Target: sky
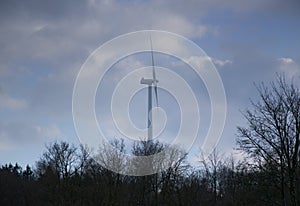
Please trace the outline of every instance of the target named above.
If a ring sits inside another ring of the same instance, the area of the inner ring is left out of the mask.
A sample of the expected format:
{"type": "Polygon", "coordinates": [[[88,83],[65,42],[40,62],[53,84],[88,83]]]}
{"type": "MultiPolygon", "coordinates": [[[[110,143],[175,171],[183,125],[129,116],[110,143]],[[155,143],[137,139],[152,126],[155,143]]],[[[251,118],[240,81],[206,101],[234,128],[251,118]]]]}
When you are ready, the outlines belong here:
{"type": "MultiPolygon", "coordinates": [[[[300,73],[300,2],[295,0],[257,0],[249,1],[229,0],[225,1],[215,0],[182,1],[176,0],[155,1],[137,0],[130,1],[104,0],[89,0],[85,1],[73,0],[56,0],[48,1],[30,0],[26,1],[0,0],[0,164],[19,162],[23,166],[27,164],[34,165],[45,149],[45,144],[58,140],[66,141],[78,145],[80,142],[74,127],[72,115],[72,97],[74,84],[81,67],[92,52],[106,42],[120,35],[141,30],[161,30],[175,33],[190,39],[205,51],[214,64],[223,82],[227,101],[227,116],[224,130],[217,148],[226,153],[232,152],[235,147],[236,127],[245,123],[240,111],[251,108],[249,99],[257,100],[258,96],[254,83],[273,81],[278,73],[284,73],[288,79],[292,79],[298,85],[300,73]]],[[[129,71],[121,68],[137,68],[152,65],[148,53],[129,56],[114,65],[98,89],[96,99],[96,109],[98,121],[107,137],[118,137],[122,136],[114,128],[112,118],[101,118],[108,116],[109,106],[109,99],[117,82],[129,71]]],[[[196,94],[201,115],[200,137],[207,131],[210,111],[209,96],[201,79],[194,79],[191,71],[187,67],[181,74],[179,68],[186,67],[175,58],[156,53],[155,58],[157,66],[170,68],[185,78],[196,94]]],[[[178,105],[172,95],[163,89],[159,89],[160,105],[168,117],[166,128],[160,137],[167,141],[177,132],[180,121],[178,105]]],[[[145,128],[146,102],[146,89],[138,91],[130,104],[130,116],[137,128],[145,128]]],[[[192,148],[192,153],[196,155],[201,139],[192,148]]]]}

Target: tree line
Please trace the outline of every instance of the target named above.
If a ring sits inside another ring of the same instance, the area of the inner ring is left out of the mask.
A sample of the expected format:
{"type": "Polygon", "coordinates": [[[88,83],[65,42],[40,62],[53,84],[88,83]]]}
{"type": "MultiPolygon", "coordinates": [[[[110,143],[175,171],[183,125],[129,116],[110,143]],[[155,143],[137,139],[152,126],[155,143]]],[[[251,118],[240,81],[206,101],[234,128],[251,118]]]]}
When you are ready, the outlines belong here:
{"type": "MultiPolygon", "coordinates": [[[[45,151],[32,169],[28,164],[24,169],[17,164],[5,164],[0,167],[0,205],[105,205],[109,206],[132,205],[150,206],[155,205],[216,205],[234,206],[239,205],[267,205],[298,206],[300,197],[300,154],[299,150],[300,132],[300,91],[293,83],[287,83],[284,76],[278,76],[276,82],[268,86],[262,84],[257,86],[258,93],[260,98],[259,102],[252,102],[252,108],[243,112],[246,122],[246,126],[237,128],[237,148],[246,154],[243,160],[236,160],[231,156],[226,157],[215,149],[209,156],[199,155],[199,165],[191,165],[187,160],[187,153],[176,147],[172,147],[167,150],[168,161],[166,162],[162,159],[154,159],[150,162],[130,162],[126,159],[124,142],[120,140],[113,140],[110,144],[118,150],[100,149],[94,156],[88,147],[82,145],[78,147],[63,141],[46,145],[45,151]],[[101,165],[113,165],[115,171],[123,171],[129,168],[139,168],[144,163],[143,167],[159,167],[163,164],[167,164],[168,169],[146,176],[130,176],[111,171],[101,165]]],[[[130,153],[136,156],[142,156],[156,154],[169,147],[157,141],[138,141],[132,147],[130,153]]]]}

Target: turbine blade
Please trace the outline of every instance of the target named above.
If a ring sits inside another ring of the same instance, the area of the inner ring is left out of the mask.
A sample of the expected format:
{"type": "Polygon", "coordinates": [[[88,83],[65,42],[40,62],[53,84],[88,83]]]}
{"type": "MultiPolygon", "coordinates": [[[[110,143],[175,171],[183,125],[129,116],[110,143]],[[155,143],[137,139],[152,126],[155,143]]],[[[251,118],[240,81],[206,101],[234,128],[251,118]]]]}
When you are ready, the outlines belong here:
{"type": "Polygon", "coordinates": [[[152,39],[150,34],[150,41],[151,51],[152,67],[153,73],[152,71],[153,75],[153,80],[155,95],[156,101],[156,105],[158,108],[158,97],[157,86],[157,82],[155,70],[154,55],[153,50],[152,39]]]}
{"type": "Polygon", "coordinates": [[[155,66],[154,61],[154,56],[153,52],[152,39],[150,34],[150,38],[151,50],[151,56],[152,62],[153,76],[153,81],[155,86],[156,84],[156,78],[155,68],[154,64],[155,66]]]}
{"type": "Polygon", "coordinates": [[[156,104],[157,108],[158,106],[158,97],[157,86],[155,84],[154,88],[155,92],[156,104]]]}

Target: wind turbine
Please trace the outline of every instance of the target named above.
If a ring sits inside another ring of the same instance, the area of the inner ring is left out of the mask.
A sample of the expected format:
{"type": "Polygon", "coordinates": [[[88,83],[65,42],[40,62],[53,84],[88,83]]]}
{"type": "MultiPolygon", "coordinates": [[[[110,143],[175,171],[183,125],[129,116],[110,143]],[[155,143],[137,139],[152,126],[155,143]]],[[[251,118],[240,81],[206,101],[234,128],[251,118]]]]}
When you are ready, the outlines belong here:
{"type": "Polygon", "coordinates": [[[152,140],[153,136],[153,128],[152,115],[150,115],[150,113],[152,109],[152,88],[154,87],[155,94],[156,104],[158,107],[158,102],[157,85],[158,81],[156,78],[154,62],[154,57],[152,45],[152,40],[150,35],[151,54],[152,66],[152,79],[148,79],[142,78],[140,82],[142,84],[148,85],[148,137],[147,141],[152,140]]]}

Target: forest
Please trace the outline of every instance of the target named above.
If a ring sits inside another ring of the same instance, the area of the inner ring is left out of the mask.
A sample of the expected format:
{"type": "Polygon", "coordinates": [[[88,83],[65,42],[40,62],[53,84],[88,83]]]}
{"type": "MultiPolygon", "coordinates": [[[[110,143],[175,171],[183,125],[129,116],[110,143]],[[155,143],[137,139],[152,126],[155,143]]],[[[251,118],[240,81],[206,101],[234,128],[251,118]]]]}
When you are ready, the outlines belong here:
{"type": "MultiPolygon", "coordinates": [[[[187,159],[187,153],[178,148],[174,147],[168,150],[172,156],[168,164],[168,169],[148,176],[129,176],[113,172],[102,166],[109,162],[114,164],[120,171],[128,169],[128,162],[124,154],[125,146],[123,140],[115,140],[110,143],[119,150],[118,152],[107,150],[98,151],[96,156],[90,154],[90,149],[83,145],[77,147],[67,142],[54,142],[47,144],[43,153],[34,166],[27,165],[24,169],[17,164],[8,163],[1,166],[0,171],[0,205],[100,205],[108,206],[131,205],[151,206],[156,205],[187,205],[204,206],[208,205],[241,206],[269,205],[296,206],[300,205],[300,153],[299,149],[300,141],[300,91],[294,83],[287,82],[283,76],[278,76],[276,81],[267,86],[263,83],[256,86],[258,93],[259,100],[251,103],[252,107],[242,112],[247,124],[243,127],[237,127],[236,144],[236,148],[245,155],[244,159],[238,160],[230,156],[225,156],[216,149],[207,157],[199,155],[199,163],[197,167],[189,163],[187,159]]],[[[139,141],[134,144],[129,152],[137,156],[155,154],[169,146],[156,141],[139,141]]],[[[153,160],[152,166],[157,165],[157,160],[153,160]]]]}

